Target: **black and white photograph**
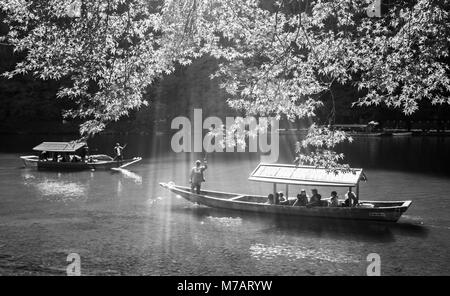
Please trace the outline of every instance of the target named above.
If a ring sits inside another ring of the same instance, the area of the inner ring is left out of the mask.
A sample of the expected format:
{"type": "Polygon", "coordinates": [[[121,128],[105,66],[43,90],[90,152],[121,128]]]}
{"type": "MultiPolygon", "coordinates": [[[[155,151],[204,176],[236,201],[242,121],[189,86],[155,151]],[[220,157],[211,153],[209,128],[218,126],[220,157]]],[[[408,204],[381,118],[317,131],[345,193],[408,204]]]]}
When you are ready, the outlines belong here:
{"type": "Polygon", "coordinates": [[[0,276],[33,276],[148,276],[152,278],[178,278],[166,286],[176,295],[248,292],[262,294],[276,291],[278,278],[289,278],[289,285],[299,285],[298,278],[316,276],[450,276],[450,0],[0,0],[0,276]]]}

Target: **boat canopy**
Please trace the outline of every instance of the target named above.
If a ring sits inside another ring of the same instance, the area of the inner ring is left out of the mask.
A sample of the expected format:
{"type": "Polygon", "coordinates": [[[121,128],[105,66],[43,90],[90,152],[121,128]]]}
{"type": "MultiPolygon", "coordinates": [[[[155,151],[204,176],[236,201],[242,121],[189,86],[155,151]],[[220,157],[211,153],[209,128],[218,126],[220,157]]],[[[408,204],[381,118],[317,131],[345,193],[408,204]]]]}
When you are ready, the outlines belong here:
{"type": "Polygon", "coordinates": [[[60,152],[73,153],[84,147],[87,144],[84,142],[43,142],[37,146],[33,148],[33,150],[37,151],[41,151],[60,152]]]}
{"type": "Polygon", "coordinates": [[[351,172],[333,172],[323,168],[319,168],[312,166],[299,166],[287,164],[272,164],[260,163],[250,175],[249,180],[254,181],[294,185],[317,186],[325,186],[350,187],[357,186],[360,180],[366,180],[366,176],[364,174],[362,169],[351,169],[351,172]]]}

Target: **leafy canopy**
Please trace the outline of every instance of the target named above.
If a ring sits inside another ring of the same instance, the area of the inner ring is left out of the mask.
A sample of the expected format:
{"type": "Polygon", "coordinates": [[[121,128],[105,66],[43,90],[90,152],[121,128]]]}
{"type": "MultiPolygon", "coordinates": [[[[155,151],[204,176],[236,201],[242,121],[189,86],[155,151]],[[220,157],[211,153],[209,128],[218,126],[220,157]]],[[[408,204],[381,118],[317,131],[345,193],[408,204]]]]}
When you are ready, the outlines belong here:
{"type": "MultiPolygon", "coordinates": [[[[362,106],[384,104],[410,114],[417,110],[419,101],[428,100],[435,104],[449,104],[448,50],[450,37],[448,0],[390,1],[382,6],[383,10],[381,17],[368,17],[367,10],[374,0],[336,0],[332,1],[286,0],[277,1],[231,0],[0,0],[0,7],[11,30],[2,38],[17,51],[26,52],[26,58],[4,76],[11,78],[18,74],[31,73],[42,79],[63,79],[68,82],[58,91],[58,97],[68,97],[77,103],[77,109],[67,111],[65,115],[84,119],[80,132],[84,135],[94,134],[105,128],[106,124],[127,115],[130,111],[148,103],[143,98],[146,88],[163,75],[173,73],[176,64],[188,65],[195,59],[203,55],[213,56],[220,61],[218,71],[210,76],[220,79],[220,85],[229,94],[228,105],[251,115],[285,117],[289,119],[311,117],[324,103],[324,95],[329,94],[334,105],[333,85],[348,84],[356,87],[364,94],[354,104],[362,106]]],[[[345,133],[330,127],[312,125],[308,136],[298,147],[300,162],[329,167],[338,167],[343,155],[332,152],[335,145],[349,139],[345,133]]],[[[328,121],[334,122],[334,107],[328,121]]]]}

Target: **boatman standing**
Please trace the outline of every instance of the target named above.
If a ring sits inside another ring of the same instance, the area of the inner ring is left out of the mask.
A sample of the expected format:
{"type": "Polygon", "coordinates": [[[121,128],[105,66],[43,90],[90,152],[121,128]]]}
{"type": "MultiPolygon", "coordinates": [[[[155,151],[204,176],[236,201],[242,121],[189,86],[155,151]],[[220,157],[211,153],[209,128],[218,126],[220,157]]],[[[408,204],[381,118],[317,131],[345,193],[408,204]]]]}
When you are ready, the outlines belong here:
{"type": "Polygon", "coordinates": [[[200,193],[201,183],[205,181],[203,173],[207,168],[207,162],[205,158],[202,166],[200,160],[195,161],[195,165],[191,170],[190,176],[191,190],[193,193],[195,189],[195,191],[198,195],[200,193]]]}
{"type": "Polygon", "coordinates": [[[114,160],[121,161],[123,160],[123,155],[122,151],[125,147],[126,145],[122,147],[119,143],[116,143],[116,147],[115,145],[114,150],[116,155],[114,159],[114,160]]]}

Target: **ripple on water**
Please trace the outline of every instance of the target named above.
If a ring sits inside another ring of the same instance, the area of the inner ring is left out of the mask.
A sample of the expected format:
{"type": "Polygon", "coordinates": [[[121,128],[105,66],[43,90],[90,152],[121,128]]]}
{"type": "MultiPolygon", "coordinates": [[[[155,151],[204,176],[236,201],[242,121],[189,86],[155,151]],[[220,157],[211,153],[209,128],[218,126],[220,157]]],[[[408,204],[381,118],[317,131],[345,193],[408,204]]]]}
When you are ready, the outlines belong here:
{"type": "Polygon", "coordinates": [[[241,226],[242,224],[242,219],[239,217],[233,218],[235,217],[215,217],[209,216],[205,218],[206,221],[204,222],[209,223],[215,225],[227,227],[234,227],[241,226]]]}
{"type": "Polygon", "coordinates": [[[54,202],[62,202],[79,201],[83,201],[87,199],[87,190],[86,186],[80,183],[58,180],[54,180],[48,179],[38,180],[34,178],[25,178],[25,185],[34,187],[39,192],[41,199],[54,202]]]}
{"type": "Polygon", "coordinates": [[[317,248],[313,249],[304,247],[284,244],[270,245],[259,243],[257,243],[250,246],[250,252],[251,256],[257,259],[275,259],[280,257],[284,257],[293,260],[305,259],[329,261],[335,263],[359,263],[360,259],[354,255],[337,250],[321,248],[317,248]]]}
{"type": "Polygon", "coordinates": [[[159,196],[160,197],[152,198],[147,199],[146,203],[148,206],[152,206],[156,205],[162,201],[164,200],[164,198],[159,196]]]}

